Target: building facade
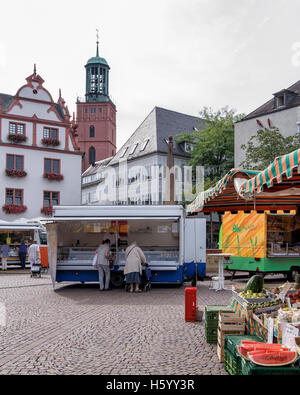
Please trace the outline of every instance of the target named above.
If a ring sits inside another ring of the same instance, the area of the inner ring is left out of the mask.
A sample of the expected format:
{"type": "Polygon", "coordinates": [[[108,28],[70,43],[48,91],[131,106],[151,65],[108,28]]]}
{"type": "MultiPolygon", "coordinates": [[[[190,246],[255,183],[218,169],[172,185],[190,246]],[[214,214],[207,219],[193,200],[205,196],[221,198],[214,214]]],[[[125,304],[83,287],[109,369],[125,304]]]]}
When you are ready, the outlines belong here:
{"type": "Polygon", "coordinates": [[[38,75],[35,68],[34,73],[26,79],[26,84],[19,89],[15,96],[0,93],[0,220],[12,221],[22,218],[37,218],[51,214],[53,206],[61,204],[66,205],[81,204],[81,176],[82,156],[76,140],[76,125],[71,119],[68,108],[60,93],[56,104],[51,95],[43,86],[44,80],[38,75]]]}
{"type": "Polygon", "coordinates": [[[104,161],[98,162],[84,173],[82,179],[82,204],[118,205],[122,204],[145,205],[160,205],[169,200],[167,194],[166,188],[168,148],[170,136],[174,137],[173,145],[175,190],[175,201],[179,203],[183,202],[183,194],[184,168],[190,160],[192,147],[187,142],[177,143],[175,137],[179,134],[192,133],[195,127],[199,130],[205,126],[204,121],[196,117],[160,108],[156,106],[113,158],[104,161]]]}
{"type": "Polygon", "coordinates": [[[242,163],[245,159],[245,154],[241,147],[243,144],[247,143],[252,136],[256,135],[259,129],[274,127],[278,128],[281,134],[285,137],[291,136],[300,133],[300,81],[287,88],[273,94],[273,98],[249,114],[240,121],[235,124],[235,167],[240,168],[242,163]]]}
{"type": "Polygon", "coordinates": [[[99,56],[99,44],[97,41],[97,47],[96,56],[89,59],[86,65],[86,91],[85,98],[77,98],[77,108],[78,140],[80,148],[84,153],[83,166],[84,171],[91,165],[97,162],[115,155],[116,151],[116,107],[110,98],[109,93],[109,72],[110,68],[106,60],[99,56]]]}

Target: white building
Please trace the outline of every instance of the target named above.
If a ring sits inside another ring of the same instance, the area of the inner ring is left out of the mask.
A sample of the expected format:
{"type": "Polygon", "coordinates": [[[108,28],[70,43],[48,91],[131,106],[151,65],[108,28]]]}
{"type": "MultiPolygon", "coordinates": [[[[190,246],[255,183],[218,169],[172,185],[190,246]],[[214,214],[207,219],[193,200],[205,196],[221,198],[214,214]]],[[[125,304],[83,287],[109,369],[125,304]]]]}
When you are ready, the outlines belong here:
{"type": "Polygon", "coordinates": [[[240,148],[243,144],[247,143],[252,136],[256,135],[258,130],[265,128],[276,127],[284,137],[295,135],[296,133],[300,133],[300,81],[287,88],[273,94],[273,98],[249,114],[240,121],[235,124],[235,167],[239,169],[241,164],[245,159],[245,152],[240,148]]]}
{"type": "Polygon", "coordinates": [[[76,205],[81,204],[81,179],[82,157],[77,144],[75,135],[76,125],[71,121],[68,109],[60,93],[58,103],[54,102],[51,95],[43,86],[44,81],[34,70],[33,74],[26,79],[26,84],[19,89],[15,96],[0,93],[0,220],[14,221],[20,218],[37,218],[51,213],[52,205],[76,205]]]}
{"type": "MultiPolygon", "coordinates": [[[[185,133],[192,133],[195,127],[200,131],[205,125],[204,121],[196,117],[156,107],[152,111],[114,157],[96,163],[83,174],[82,183],[82,204],[105,205],[133,204],[138,205],[163,204],[169,200],[165,190],[169,137],[185,133]]],[[[186,142],[178,143],[173,139],[175,191],[175,201],[180,204],[183,200],[183,189],[184,167],[189,163],[192,146],[186,142]]]]}

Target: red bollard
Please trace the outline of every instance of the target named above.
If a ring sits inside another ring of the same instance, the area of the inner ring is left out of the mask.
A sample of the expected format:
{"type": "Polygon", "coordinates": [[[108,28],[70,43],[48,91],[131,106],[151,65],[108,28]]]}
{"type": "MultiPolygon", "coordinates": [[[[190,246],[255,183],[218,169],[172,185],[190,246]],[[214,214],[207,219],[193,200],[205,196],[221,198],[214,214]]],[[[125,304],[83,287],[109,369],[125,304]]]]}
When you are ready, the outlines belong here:
{"type": "Polygon", "coordinates": [[[197,288],[195,287],[189,287],[185,289],[185,321],[188,322],[196,322],[197,299],[197,288]]]}

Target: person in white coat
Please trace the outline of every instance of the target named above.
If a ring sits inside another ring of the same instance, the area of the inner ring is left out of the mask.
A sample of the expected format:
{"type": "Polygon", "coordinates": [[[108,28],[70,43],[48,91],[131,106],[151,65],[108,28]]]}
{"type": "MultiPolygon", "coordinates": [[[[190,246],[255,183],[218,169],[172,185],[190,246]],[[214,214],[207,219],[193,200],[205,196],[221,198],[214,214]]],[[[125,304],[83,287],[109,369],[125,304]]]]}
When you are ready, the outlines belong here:
{"type": "Polygon", "coordinates": [[[40,258],[41,260],[40,252],[40,248],[36,240],[34,240],[32,245],[29,247],[28,252],[28,259],[30,263],[31,267],[36,264],[40,264],[40,258]]]}
{"type": "Polygon", "coordinates": [[[135,292],[139,293],[142,292],[139,287],[141,282],[142,270],[142,264],[146,264],[146,259],[144,254],[140,247],[137,246],[136,241],[127,248],[125,253],[126,259],[126,264],[124,270],[124,274],[126,277],[126,283],[130,285],[130,292],[133,293],[134,291],[134,285],[135,287],[135,292]]]}

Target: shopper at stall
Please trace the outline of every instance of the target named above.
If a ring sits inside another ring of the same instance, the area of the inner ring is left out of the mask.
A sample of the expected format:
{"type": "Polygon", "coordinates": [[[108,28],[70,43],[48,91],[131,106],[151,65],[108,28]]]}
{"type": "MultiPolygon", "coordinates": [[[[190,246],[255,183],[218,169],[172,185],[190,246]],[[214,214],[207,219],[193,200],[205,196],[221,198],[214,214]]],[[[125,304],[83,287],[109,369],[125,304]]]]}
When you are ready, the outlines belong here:
{"type": "Polygon", "coordinates": [[[124,270],[124,274],[126,277],[126,283],[130,285],[130,291],[131,293],[135,292],[140,293],[142,292],[139,287],[141,283],[142,268],[142,264],[146,264],[146,259],[144,254],[140,247],[137,246],[136,241],[127,248],[125,253],[126,259],[126,264],[124,270]]]}
{"type": "Polygon", "coordinates": [[[110,279],[111,271],[109,259],[110,259],[110,254],[109,256],[111,243],[109,239],[105,239],[107,240],[104,240],[102,245],[100,245],[96,252],[97,256],[97,259],[96,268],[98,268],[99,276],[99,281],[100,291],[107,291],[112,289],[109,287],[110,283],[110,279]],[[105,279],[105,285],[104,282],[104,277],[105,279]]]}
{"type": "Polygon", "coordinates": [[[34,240],[32,246],[31,244],[28,250],[28,259],[31,265],[31,269],[33,265],[41,263],[40,262],[41,257],[40,254],[40,248],[36,240],[34,240]]]}
{"type": "Polygon", "coordinates": [[[7,261],[9,254],[9,247],[6,242],[5,240],[3,244],[1,247],[2,266],[2,270],[5,271],[7,271],[7,261]]]}
{"type": "Polygon", "coordinates": [[[19,256],[20,262],[22,269],[25,269],[26,267],[26,262],[27,250],[27,246],[23,240],[22,240],[20,245],[19,248],[19,256]]]}

